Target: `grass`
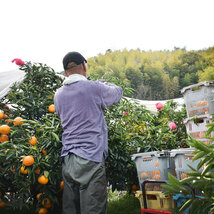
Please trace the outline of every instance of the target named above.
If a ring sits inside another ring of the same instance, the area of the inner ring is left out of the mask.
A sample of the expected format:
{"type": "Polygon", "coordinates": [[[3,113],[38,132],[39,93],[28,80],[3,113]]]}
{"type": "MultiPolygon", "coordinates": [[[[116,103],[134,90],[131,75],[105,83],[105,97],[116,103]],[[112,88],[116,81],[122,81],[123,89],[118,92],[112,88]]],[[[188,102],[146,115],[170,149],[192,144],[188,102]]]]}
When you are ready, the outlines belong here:
{"type": "MultiPolygon", "coordinates": [[[[113,199],[113,200],[108,201],[108,210],[107,214],[140,214],[140,205],[139,201],[136,197],[127,195],[125,195],[113,199]]],[[[20,210],[22,211],[16,210],[16,211],[4,209],[4,208],[0,210],[1,211],[0,213],[9,214],[35,214],[35,208],[31,206],[30,210],[26,209],[20,210]],[[3,213],[2,212],[3,210],[3,213]]],[[[53,212],[56,214],[60,214],[62,212],[53,212]]]]}
{"type": "Polygon", "coordinates": [[[132,196],[126,195],[124,196],[114,200],[109,201],[108,204],[108,210],[107,214],[140,214],[140,204],[139,200],[135,197],[131,195],[132,196]]]}

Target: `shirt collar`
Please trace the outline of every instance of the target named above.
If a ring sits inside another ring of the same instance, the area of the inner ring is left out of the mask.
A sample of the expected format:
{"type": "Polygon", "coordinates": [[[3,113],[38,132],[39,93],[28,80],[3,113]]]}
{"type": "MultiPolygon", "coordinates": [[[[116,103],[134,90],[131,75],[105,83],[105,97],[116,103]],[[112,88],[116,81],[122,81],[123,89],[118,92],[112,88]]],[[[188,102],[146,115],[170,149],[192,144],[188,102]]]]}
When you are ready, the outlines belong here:
{"type": "Polygon", "coordinates": [[[84,76],[79,74],[73,74],[68,77],[66,77],[63,83],[63,85],[66,85],[71,84],[75,82],[83,80],[87,80],[88,79],[84,76]]]}

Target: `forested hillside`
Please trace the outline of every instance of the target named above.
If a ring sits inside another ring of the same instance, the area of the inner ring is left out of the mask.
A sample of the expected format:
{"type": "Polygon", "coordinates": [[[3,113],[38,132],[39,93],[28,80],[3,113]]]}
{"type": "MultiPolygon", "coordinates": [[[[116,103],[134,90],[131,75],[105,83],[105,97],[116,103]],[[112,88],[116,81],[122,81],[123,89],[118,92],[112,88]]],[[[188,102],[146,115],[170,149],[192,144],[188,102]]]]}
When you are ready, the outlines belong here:
{"type": "Polygon", "coordinates": [[[127,51],[127,49],[115,51],[107,50],[105,54],[100,54],[97,56],[88,59],[88,72],[90,76],[97,76],[100,78],[108,79],[109,76],[114,76],[122,79],[124,83],[133,88],[135,92],[132,97],[140,99],[150,100],[169,99],[181,97],[180,91],[183,87],[203,81],[214,80],[214,46],[207,49],[196,51],[188,51],[185,49],[176,48],[172,51],[141,51],[140,49],[127,51]]]}

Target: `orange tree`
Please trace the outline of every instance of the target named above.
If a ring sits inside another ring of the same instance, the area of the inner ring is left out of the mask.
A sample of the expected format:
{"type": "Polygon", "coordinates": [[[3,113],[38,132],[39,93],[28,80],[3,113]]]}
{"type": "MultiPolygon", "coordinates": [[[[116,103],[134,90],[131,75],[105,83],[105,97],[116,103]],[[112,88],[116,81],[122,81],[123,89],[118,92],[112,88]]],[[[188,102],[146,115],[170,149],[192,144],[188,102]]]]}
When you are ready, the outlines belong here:
{"type": "MultiPolygon", "coordinates": [[[[0,103],[0,111],[6,116],[0,119],[0,126],[8,125],[10,128],[10,132],[6,134],[1,134],[1,139],[0,150],[0,191],[2,194],[0,201],[6,203],[6,209],[20,209],[24,206],[28,207],[32,205],[36,207],[36,212],[42,212],[42,208],[48,209],[49,213],[59,213],[61,203],[63,182],[62,184],[60,154],[62,144],[61,139],[62,130],[59,118],[53,111],[53,106],[49,107],[53,102],[54,91],[62,85],[62,78],[55,73],[50,67],[39,63],[27,62],[19,68],[25,71],[25,78],[22,82],[11,87],[9,93],[0,103]],[[17,122],[17,117],[22,120],[17,122]],[[4,107],[9,104],[10,108],[4,107]]],[[[106,163],[108,183],[113,189],[123,190],[137,183],[137,178],[134,164],[131,160],[131,154],[138,152],[142,152],[165,149],[170,149],[179,147],[181,142],[185,143],[186,135],[182,120],[185,116],[185,111],[181,111],[175,112],[176,104],[170,102],[156,115],[151,113],[142,106],[123,98],[119,104],[104,110],[106,120],[108,127],[109,149],[109,156],[106,163]],[[172,131],[167,124],[172,121],[176,122],[177,128],[172,131]]],[[[109,77],[107,80],[121,86],[124,91],[124,95],[131,93],[132,89],[128,88],[124,83],[115,78],[109,77]]],[[[91,77],[96,80],[99,77],[91,77]]]]}
{"type": "Polygon", "coordinates": [[[6,203],[6,209],[22,209],[23,207],[36,206],[36,211],[43,207],[53,211],[55,209],[60,206],[60,201],[62,192],[60,186],[62,181],[61,172],[60,156],[61,144],[60,138],[62,131],[59,119],[54,112],[50,113],[48,108],[53,102],[53,96],[57,88],[61,86],[62,80],[51,68],[45,65],[28,62],[21,66],[20,69],[25,71],[25,78],[21,83],[17,83],[12,86],[7,96],[1,100],[0,109],[7,117],[0,119],[0,137],[1,141],[0,148],[0,191],[2,195],[0,200],[6,203]],[[4,126],[8,126],[10,130],[6,138],[1,131],[6,130],[4,126]],[[38,200],[36,197],[38,193],[42,193],[38,200]],[[4,106],[9,104],[10,108],[4,106]],[[2,136],[6,139],[4,142],[2,136]]]}

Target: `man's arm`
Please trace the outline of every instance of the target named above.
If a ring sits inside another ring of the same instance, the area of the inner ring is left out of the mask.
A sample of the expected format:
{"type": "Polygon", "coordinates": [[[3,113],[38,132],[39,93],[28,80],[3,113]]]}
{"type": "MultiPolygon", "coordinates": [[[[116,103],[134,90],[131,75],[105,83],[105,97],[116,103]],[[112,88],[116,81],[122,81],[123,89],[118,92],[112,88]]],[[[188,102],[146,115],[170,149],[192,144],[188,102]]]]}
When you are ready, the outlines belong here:
{"type": "Polygon", "coordinates": [[[105,108],[113,105],[118,103],[122,97],[123,96],[123,92],[122,88],[114,84],[106,82],[99,82],[100,91],[101,91],[102,104],[102,108],[105,108]]]}

